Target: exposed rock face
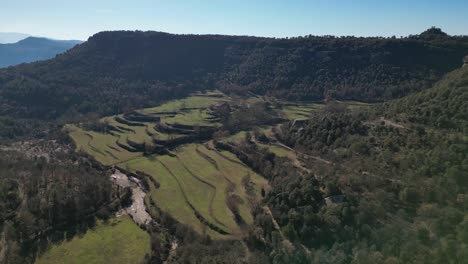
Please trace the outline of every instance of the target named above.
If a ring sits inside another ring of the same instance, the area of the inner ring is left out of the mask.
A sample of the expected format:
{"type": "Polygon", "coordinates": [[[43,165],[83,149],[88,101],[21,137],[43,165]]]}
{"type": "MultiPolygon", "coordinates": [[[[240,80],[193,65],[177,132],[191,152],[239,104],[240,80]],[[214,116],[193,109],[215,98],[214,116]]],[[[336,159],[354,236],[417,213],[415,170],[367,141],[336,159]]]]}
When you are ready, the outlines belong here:
{"type": "Polygon", "coordinates": [[[464,62],[463,67],[467,67],[468,65],[468,55],[464,57],[463,62],[464,62]]]}

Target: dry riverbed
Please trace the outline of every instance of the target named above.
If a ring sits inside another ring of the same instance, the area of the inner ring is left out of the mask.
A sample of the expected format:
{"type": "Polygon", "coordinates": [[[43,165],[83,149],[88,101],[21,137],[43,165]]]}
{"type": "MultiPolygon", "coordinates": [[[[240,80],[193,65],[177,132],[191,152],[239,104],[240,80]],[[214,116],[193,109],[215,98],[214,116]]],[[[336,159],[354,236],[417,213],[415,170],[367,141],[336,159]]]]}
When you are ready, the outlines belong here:
{"type": "Polygon", "coordinates": [[[117,217],[126,214],[130,215],[132,217],[133,221],[140,225],[144,225],[150,223],[152,219],[150,215],[147,213],[146,208],[144,201],[146,194],[143,190],[140,185],[140,181],[133,177],[129,177],[125,174],[116,169],[113,175],[111,175],[111,179],[115,184],[124,188],[126,187],[130,187],[132,191],[132,204],[128,207],[124,208],[117,213],[117,217]]]}

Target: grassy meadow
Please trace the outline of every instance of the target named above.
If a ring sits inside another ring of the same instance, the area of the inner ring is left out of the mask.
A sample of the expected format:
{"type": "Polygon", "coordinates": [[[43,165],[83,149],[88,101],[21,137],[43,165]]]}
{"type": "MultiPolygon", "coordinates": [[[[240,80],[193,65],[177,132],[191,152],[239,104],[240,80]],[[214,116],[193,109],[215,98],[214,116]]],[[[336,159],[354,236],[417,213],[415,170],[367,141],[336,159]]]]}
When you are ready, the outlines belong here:
{"type": "Polygon", "coordinates": [[[94,229],[88,230],[83,236],[75,236],[71,241],[64,241],[59,244],[51,246],[45,253],[37,258],[36,264],[77,264],[86,263],[90,264],[111,263],[117,264],[138,263],[143,263],[145,255],[150,252],[150,235],[141,229],[127,216],[121,216],[123,217],[113,218],[106,222],[100,221],[94,229]]]}

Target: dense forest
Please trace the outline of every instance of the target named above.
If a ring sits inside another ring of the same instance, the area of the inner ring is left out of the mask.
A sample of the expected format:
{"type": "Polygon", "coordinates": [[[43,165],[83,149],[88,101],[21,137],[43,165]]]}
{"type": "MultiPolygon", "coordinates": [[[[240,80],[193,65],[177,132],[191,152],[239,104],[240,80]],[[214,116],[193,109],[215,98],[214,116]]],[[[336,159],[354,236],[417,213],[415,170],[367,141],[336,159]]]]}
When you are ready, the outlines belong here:
{"type": "Polygon", "coordinates": [[[127,31],[98,33],[82,44],[52,60],[0,70],[0,115],[13,115],[18,117],[53,118],[75,118],[93,112],[100,114],[112,114],[152,105],[169,98],[180,97],[194,90],[217,88],[225,92],[265,94],[293,100],[320,100],[327,96],[338,98],[373,102],[397,98],[429,87],[444,74],[460,66],[468,48],[468,38],[448,35],[434,28],[420,34],[402,38],[366,38],[358,37],[308,36],[284,39],[213,35],[176,35],[158,32],[133,32],[127,31]]]}
{"type": "MultiPolygon", "coordinates": [[[[269,176],[273,190],[269,192],[265,200],[281,227],[282,233],[294,245],[292,249],[281,243],[281,236],[264,212],[257,215],[257,223],[264,236],[269,238],[270,254],[273,263],[463,263],[468,256],[468,223],[466,194],[468,185],[468,145],[466,139],[466,113],[468,90],[468,71],[466,67],[450,74],[429,90],[386,104],[379,108],[362,111],[326,108],[323,113],[313,115],[307,123],[300,127],[289,124],[277,132],[284,142],[310,159],[306,167],[310,170],[301,174],[285,159],[246,143],[241,150],[242,157],[262,174],[269,176]],[[328,160],[330,164],[314,161],[316,155],[328,160]]],[[[258,234],[252,238],[260,242],[258,234]]]]}
{"type": "MultiPolygon", "coordinates": [[[[1,258],[4,263],[30,263],[34,260],[34,256],[46,248],[51,242],[55,243],[85,232],[95,224],[96,217],[107,218],[122,202],[119,197],[113,197],[111,184],[105,172],[97,169],[93,164],[75,154],[62,149],[58,151],[50,151],[37,159],[24,154],[33,150],[29,144],[22,146],[23,152],[1,149],[0,154],[0,223],[2,238],[0,245],[1,258]]],[[[55,147],[60,146],[55,142],[39,143],[55,147]]]]}

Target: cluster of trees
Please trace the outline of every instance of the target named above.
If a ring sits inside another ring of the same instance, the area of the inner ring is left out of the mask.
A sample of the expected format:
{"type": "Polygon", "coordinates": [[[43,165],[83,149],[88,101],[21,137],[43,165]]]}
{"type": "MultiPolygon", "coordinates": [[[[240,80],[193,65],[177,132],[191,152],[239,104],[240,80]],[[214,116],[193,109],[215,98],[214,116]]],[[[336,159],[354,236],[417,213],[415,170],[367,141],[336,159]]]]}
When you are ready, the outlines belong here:
{"type": "MultiPolygon", "coordinates": [[[[461,134],[456,133],[447,138],[445,131],[432,131],[417,125],[402,130],[378,123],[364,127],[356,115],[338,116],[331,115],[325,123],[334,123],[328,133],[335,139],[324,146],[315,144],[315,140],[305,140],[295,127],[286,127],[282,131],[291,143],[295,138],[303,146],[304,156],[320,154],[332,160],[333,165],[314,162],[304,164],[315,174],[298,170],[289,159],[279,157],[247,141],[233,149],[240,158],[255,170],[269,179],[272,188],[264,200],[264,205],[270,208],[281,230],[277,231],[270,217],[261,210],[257,210],[255,216],[256,225],[249,239],[251,248],[262,249],[273,263],[397,263],[462,263],[468,254],[468,216],[466,212],[468,205],[466,194],[468,186],[467,162],[468,158],[468,145],[461,134]],[[365,134],[349,128],[353,122],[360,123],[358,131],[365,130],[365,134]],[[281,236],[286,237],[294,246],[287,248],[281,236]],[[307,253],[303,246],[313,251],[307,253]],[[338,129],[344,132],[336,134],[338,129]]],[[[323,130],[317,129],[317,120],[312,119],[308,125],[310,135],[317,134],[317,139],[321,141],[323,130]]]]}
{"type": "Polygon", "coordinates": [[[0,116],[0,143],[11,142],[20,140],[24,139],[37,138],[49,138],[57,138],[57,136],[61,134],[60,131],[62,124],[59,122],[46,121],[35,119],[29,119],[17,118],[10,116],[0,116]]]}
{"type": "Polygon", "coordinates": [[[333,146],[333,148],[348,147],[347,145],[336,141],[341,141],[345,135],[363,135],[367,134],[367,128],[361,123],[364,117],[361,115],[353,115],[349,113],[332,113],[324,111],[311,117],[306,126],[301,127],[297,126],[293,127],[292,123],[282,128],[288,132],[279,135],[284,142],[300,151],[316,151],[319,155],[327,154],[329,146],[333,146]]]}
{"type": "Polygon", "coordinates": [[[247,130],[253,127],[258,126],[264,125],[273,124],[280,122],[281,120],[278,116],[277,112],[273,111],[269,104],[265,102],[261,101],[257,102],[250,102],[247,100],[242,100],[239,102],[233,104],[233,111],[225,114],[221,116],[221,123],[223,124],[223,128],[233,133],[244,130],[247,130]]]}
{"type": "Polygon", "coordinates": [[[177,35],[155,32],[102,32],[92,37],[85,43],[52,60],[0,70],[0,115],[6,114],[24,117],[51,118],[64,118],[79,117],[87,113],[111,114],[152,105],[166,99],[183,96],[192,91],[217,88],[229,92],[266,94],[289,99],[320,99],[330,95],[337,98],[376,101],[399,97],[428,87],[445,73],[460,66],[460,60],[465,55],[468,45],[468,38],[442,35],[436,38],[421,36],[396,39],[343,37],[344,38],[310,36],[298,38],[284,39],[203,35],[177,35]]]}
{"type": "MultiPolygon", "coordinates": [[[[410,99],[414,103],[407,108],[429,111],[435,107],[424,100],[430,94],[444,94],[444,86],[437,86],[433,89],[373,110],[360,110],[356,113],[335,113],[325,112],[316,114],[302,127],[287,125],[277,132],[283,141],[303,153],[306,167],[315,173],[316,182],[312,178],[295,176],[298,170],[279,162],[279,158],[270,153],[260,155],[250,149],[250,160],[261,174],[273,179],[271,191],[264,201],[271,209],[284,235],[295,245],[296,250],[286,250],[277,241],[281,238],[266,215],[260,213],[256,218],[257,227],[261,228],[263,236],[270,240],[271,262],[281,263],[294,257],[301,263],[373,263],[461,263],[468,257],[468,221],[466,192],[468,188],[468,144],[459,123],[454,127],[441,127],[439,123],[423,122],[419,123],[409,122],[406,114],[399,114],[399,105],[410,99]],[[332,164],[312,161],[306,157],[316,155],[327,158],[332,164]],[[381,122],[379,116],[400,120],[400,124],[381,122]],[[300,250],[301,245],[313,250],[310,255],[300,250]],[[317,199],[310,199],[315,192],[317,199]],[[278,177],[278,173],[286,177],[278,177]]],[[[468,90],[455,90],[459,97],[449,99],[457,106],[439,111],[439,115],[466,107],[465,97],[468,90]]],[[[463,120],[463,113],[455,112],[452,121],[463,120]]],[[[432,103],[444,105],[446,100],[441,99],[432,103]]]]}
{"type": "Polygon", "coordinates": [[[443,129],[455,129],[460,131],[468,129],[468,76],[468,67],[464,67],[448,74],[435,85],[435,87],[428,89],[418,94],[408,96],[400,100],[386,104],[384,107],[389,108],[389,111],[401,114],[410,122],[415,122],[427,125],[433,125],[438,128],[443,129]]]}
{"type": "Polygon", "coordinates": [[[110,181],[107,176],[72,154],[69,162],[62,160],[49,162],[44,158],[29,158],[20,153],[9,151],[0,151],[0,229],[3,239],[0,246],[4,254],[0,262],[5,263],[31,263],[34,259],[34,255],[45,249],[51,240],[56,242],[83,232],[94,225],[96,213],[104,218],[109,216],[109,212],[120,205],[120,201],[113,203],[110,181]]]}

